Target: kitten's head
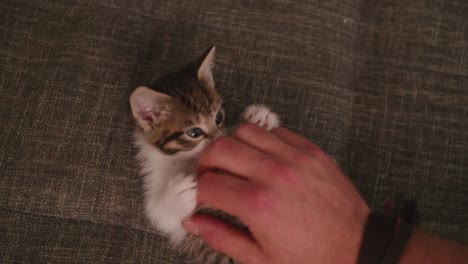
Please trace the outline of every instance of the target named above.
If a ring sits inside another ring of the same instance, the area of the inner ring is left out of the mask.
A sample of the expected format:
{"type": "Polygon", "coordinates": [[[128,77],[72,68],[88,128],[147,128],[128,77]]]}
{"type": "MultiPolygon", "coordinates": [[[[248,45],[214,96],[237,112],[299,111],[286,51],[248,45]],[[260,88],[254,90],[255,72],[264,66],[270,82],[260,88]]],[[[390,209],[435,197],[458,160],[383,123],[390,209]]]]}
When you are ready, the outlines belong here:
{"type": "Polygon", "coordinates": [[[130,103],[134,119],[144,138],[147,142],[152,144],[165,154],[170,155],[178,153],[185,153],[189,151],[201,150],[221,132],[224,121],[224,112],[222,108],[222,100],[215,89],[211,70],[214,60],[215,46],[204,52],[200,58],[194,62],[187,65],[179,71],[164,77],[149,87],[141,86],[137,88],[130,97],[130,103]]]}

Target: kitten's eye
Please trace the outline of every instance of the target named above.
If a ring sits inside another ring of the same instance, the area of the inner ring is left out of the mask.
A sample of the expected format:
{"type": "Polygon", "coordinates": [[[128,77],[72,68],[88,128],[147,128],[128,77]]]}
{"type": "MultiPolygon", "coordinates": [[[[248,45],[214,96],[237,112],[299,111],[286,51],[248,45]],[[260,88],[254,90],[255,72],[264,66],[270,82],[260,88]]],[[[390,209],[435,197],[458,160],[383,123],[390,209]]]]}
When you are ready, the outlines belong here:
{"type": "Polygon", "coordinates": [[[200,137],[203,133],[203,131],[199,128],[193,128],[189,130],[185,133],[190,137],[192,138],[196,138],[200,137]]]}
{"type": "Polygon", "coordinates": [[[215,121],[218,126],[221,122],[222,122],[224,117],[222,112],[220,112],[222,111],[218,112],[215,118],[215,121]]]}

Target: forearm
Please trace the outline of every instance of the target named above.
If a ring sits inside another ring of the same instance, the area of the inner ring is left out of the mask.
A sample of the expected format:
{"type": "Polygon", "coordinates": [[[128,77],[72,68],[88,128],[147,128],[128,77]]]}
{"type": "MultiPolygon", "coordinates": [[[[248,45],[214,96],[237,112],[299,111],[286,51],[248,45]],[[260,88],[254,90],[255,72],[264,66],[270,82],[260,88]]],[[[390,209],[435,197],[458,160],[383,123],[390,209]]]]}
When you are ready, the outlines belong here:
{"type": "Polygon", "coordinates": [[[463,263],[464,261],[468,261],[468,247],[456,242],[441,238],[436,237],[415,228],[412,232],[412,234],[404,251],[400,261],[401,264],[425,263],[425,264],[440,263],[463,263]]]}

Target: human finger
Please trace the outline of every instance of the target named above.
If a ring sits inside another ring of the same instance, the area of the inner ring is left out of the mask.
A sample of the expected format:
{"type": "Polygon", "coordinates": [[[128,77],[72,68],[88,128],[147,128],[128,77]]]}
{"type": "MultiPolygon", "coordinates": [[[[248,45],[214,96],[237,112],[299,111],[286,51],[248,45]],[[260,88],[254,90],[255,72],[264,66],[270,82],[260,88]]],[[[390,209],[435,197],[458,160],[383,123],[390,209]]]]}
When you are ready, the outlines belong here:
{"type": "Polygon", "coordinates": [[[261,152],[239,141],[229,137],[219,137],[201,156],[197,165],[197,174],[201,175],[206,172],[212,170],[218,170],[225,171],[234,175],[246,178],[247,179],[253,179],[263,181],[270,179],[272,174],[273,174],[284,169],[280,161],[275,160],[261,152]]]}
{"type": "Polygon", "coordinates": [[[301,150],[307,152],[305,153],[313,155],[318,154],[324,154],[324,152],[316,145],[307,139],[285,128],[281,127],[274,129],[270,132],[279,138],[286,143],[293,147],[301,150]]]}
{"type": "Polygon", "coordinates": [[[255,214],[250,206],[251,202],[249,200],[250,194],[255,186],[240,178],[224,173],[208,172],[200,176],[197,187],[198,192],[197,197],[198,204],[205,205],[221,210],[237,217],[246,224],[250,223],[251,216],[255,214]]]}
{"type": "Polygon", "coordinates": [[[275,135],[271,133],[265,129],[254,124],[248,123],[241,125],[234,133],[232,137],[247,144],[267,154],[273,155],[277,157],[280,157],[286,160],[295,160],[300,153],[297,152],[296,149],[275,135]]]}
{"type": "Polygon", "coordinates": [[[241,263],[258,263],[261,256],[261,248],[249,234],[227,224],[212,216],[206,215],[195,215],[182,222],[182,226],[190,233],[200,236],[210,247],[231,257],[241,263]]]}

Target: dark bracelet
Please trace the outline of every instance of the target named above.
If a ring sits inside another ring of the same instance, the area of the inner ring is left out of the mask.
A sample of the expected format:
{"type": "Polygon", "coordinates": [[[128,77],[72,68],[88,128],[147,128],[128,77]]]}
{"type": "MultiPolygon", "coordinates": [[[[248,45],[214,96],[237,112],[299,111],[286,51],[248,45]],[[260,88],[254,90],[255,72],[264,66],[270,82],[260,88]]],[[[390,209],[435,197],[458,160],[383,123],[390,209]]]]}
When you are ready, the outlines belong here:
{"type": "Polygon", "coordinates": [[[412,226],[404,222],[398,217],[386,217],[381,214],[373,212],[368,217],[364,233],[358,258],[358,264],[397,264],[400,258],[411,234],[412,226]]]}

